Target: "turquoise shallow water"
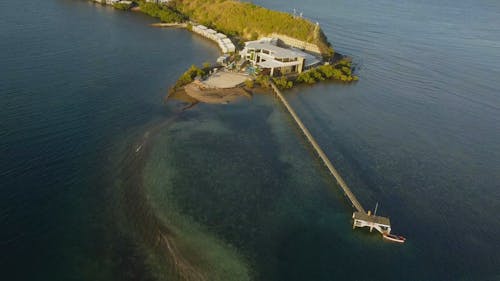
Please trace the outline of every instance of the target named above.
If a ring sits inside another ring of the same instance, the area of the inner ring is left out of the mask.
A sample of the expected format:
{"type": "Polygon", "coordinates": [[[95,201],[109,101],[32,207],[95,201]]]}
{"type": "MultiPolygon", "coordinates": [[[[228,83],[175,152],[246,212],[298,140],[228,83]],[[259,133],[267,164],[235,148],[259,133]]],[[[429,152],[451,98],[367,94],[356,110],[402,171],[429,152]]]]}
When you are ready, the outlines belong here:
{"type": "Polygon", "coordinates": [[[311,87],[299,87],[285,94],[367,209],[380,202],[379,214],[390,216],[395,231],[409,237],[403,247],[383,242],[380,237],[361,230],[351,231],[349,205],[280,105],[270,96],[262,95],[227,106],[200,105],[180,114],[177,102],[164,105],[161,99],[178,75],[191,64],[216,59],[218,52],[215,45],[182,30],[149,28],[152,19],[139,14],[126,13],[80,1],[1,2],[0,33],[0,183],[0,270],[10,280],[171,280],[183,277],[170,266],[174,257],[165,247],[164,234],[187,269],[202,272],[211,280],[499,280],[500,222],[495,214],[500,206],[500,95],[500,59],[499,4],[489,1],[432,2],[428,1],[287,1],[253,1],[268,7],[285,11],[300,10],[304,16],[318,21],[338,51],[354,57],[361,80],[353,85],[327,83],[311,87]]]}

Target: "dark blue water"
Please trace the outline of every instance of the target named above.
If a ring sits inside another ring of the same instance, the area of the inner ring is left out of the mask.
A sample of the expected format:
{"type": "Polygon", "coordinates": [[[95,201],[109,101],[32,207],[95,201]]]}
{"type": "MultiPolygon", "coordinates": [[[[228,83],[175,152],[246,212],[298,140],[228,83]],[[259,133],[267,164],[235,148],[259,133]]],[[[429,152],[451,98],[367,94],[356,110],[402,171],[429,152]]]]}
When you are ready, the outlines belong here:
{"type": "Polygon", "coordinates": [[[163,104],[162,99],[168,88],[186,67],[216,58],[218,52],[215,45],[180,29],[154,29],[147,25],[155,21],[141,14],[122,12],[81,1],[33,1],[0,3],[0,272],[10,280],[173,280],[183,276],[216,280],[498,280],[500,276],[500,217],[500,112],[500,5],[493,1],[384,1],[380,2],[356,1],[253,1],[271,8],[290,12],[294,8],[320,24],[337,51],[354,56],[361,80],[352,86],[332,83],[297,88],[286,93],[294,107],[367,209],[380,202],[379,214],[390,216],[395,231],[409,237],[405,246],[384,243],[378,235],[351,229],[350,208],[280,105],[264,94],[231,106],[198,106],[179,115],[176,103],[163,104]],[[161,232],[175,249],[171,252],[161,246],[161,232]],[[175,256],[185,268],[176,270],[170,267],[175,256]]]}
{"type": "Polygon", "coordinates": [[[162,99],[170,85],[183,70],[192,64],[214,59],[217,55],[216,47],[184,31],[155,29],[148,26],[153,20],[140,14],[124,13],[82,1],[40,1],[21,3],[4,0],[0,5],[0,101],[0,194],[0,270],[5,278],[11,280],[85,280],[110,279],[117,275],[122,281],[119,264],[127,252],[113,244],[120,238],[112,224],[116,220],[108,210],[112,204],[110,187],[117,173],[113,165],[117,158],[112,156],[120,150],[119,144],[134,136],[136,129],[167,114],[162,99]]]}
{"type": "MultiPolygon", "coordinates": [[[[282,10],[297,8],[307,17],[319,21],[338,51],[349,54],[358,62],[361,81],[354,86],[323,85],[312,88],[294,90],[289,94],[293,104],[365,205],[372,206],[378,201],[381,205],[381,213],[390,216],[396,231],[410,236],[408,248],[413,247],[418,257],[414,263],[407,264],[396,261],[389,263],[392,272],[420,267],[418,274],[393,279],[441,280],[446,279],[497,280],[499,275],[500,219],[495,215],[500,205],[500,84],[500,37],[499,20],[500,6],[494,1],[385,1],[374,3],[367,1],[290,1],[285,8],[279,1],[258,1],[263,5],[282,10]]],[[[377,265],[377,252],[368,256],[364,253],[363,264],[377,265]]]]}

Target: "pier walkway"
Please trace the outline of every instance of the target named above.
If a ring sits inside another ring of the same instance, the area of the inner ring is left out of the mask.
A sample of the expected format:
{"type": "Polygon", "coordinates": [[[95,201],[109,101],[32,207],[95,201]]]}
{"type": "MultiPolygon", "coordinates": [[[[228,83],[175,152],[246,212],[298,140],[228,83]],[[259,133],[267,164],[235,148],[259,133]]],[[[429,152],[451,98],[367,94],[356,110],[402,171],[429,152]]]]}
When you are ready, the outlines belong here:
{"type": "Polygon", "coordinates": [[[354,208],[359,212],[366,213],[364,209],[360,203],[342,178],[338,171],[335,168],[319,145],[306,127],[293,109],[289,104],[275,84],[271,80],[271,86],[280,101],[281,101],[311,144],[330,172],[335,178],[354,208]]]}
{"type": "Polygon", "coordinates": [[[375,229],[385,237],[391,233],[391,226],[389,218],[376,215],[377,206],[373,215],[369,210],[367,214],[361,204],[342,178],[338,171],[335,168],[319,145],[293,109],[282,94],[281,92],[272,81],[270,81],[271,87],[278,98],[286,108],[296,123],[313,147],[330,172],[335,178],[354,208],[357,210],[352,214],[353,222],[353,229],[360,227],[368,227],[371,231],[375,229]]]}

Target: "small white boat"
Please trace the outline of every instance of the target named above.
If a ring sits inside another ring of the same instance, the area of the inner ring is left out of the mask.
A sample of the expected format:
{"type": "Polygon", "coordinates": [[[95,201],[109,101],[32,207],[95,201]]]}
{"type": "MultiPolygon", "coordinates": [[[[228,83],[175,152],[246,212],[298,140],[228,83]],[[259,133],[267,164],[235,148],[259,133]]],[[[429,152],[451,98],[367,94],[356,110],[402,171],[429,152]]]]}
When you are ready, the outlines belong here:
{"type": "Polygon", "coordinates": [[[392,234],[390,234],[384,233],[383,236],[384,239],[395,242],[400,243],[404,243],[406,239],[405,237],[392,234]]]}

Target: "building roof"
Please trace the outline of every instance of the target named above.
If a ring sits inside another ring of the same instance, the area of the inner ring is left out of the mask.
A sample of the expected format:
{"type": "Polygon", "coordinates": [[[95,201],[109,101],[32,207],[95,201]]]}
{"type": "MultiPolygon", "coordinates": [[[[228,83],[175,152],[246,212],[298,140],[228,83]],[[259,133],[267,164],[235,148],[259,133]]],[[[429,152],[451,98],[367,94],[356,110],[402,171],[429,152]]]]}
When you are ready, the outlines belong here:
{"type": "Polygon", "coordinates": [[[224,39],[228,37],[226,35],[221,33],[217,33],[216,36],[216,37],[220,39],[224,39]]]}
{"type": "Polygon", "coordinates": [[[298,65],[302,62],[298,61],[288,62],[282,62],[274,60],[268,60],[264,61],[257,63],[257,65],[263,68],[269,68],[284,67],[296,65],[298,65]]]}
{"type": "Polygon", "coordinates": [[[302,51],[295,48],[290,48],[294,51],[299,54],[300,54],[301,57],[304,57],[305,61],[305,66],[307,67],[316,65],[320,63],[321,63],[321,59],[316,56],[310,54],[302,51]]]}
{"type": "Polygon", "coordinates": [[[257,63],[257,65],[263,68],[270,68],[283,67],[284,65],[284,63],[278,61],[272,60],[268,60],[266,61],[265,61],[257,63]]]}
{"type": "Polygon", "coordinates": [[[377,216],[373,215],[369,215],[363,212],[354,212],[353,217],[355,219],[362,220],[364,221],[378,224],[388,226],[390,227],[390,222],[389,218],[385,217],[377,216]]]}
{"type": "Polygon", "coordinates": [[[251,49],[262,49],[270,51],[271,55],[277,58],[290,58],[303,57],[302,55],[292,50],[279,47],[268,42],[258,41],[252,41],[246,43],[246,48],[251,49]]]}

